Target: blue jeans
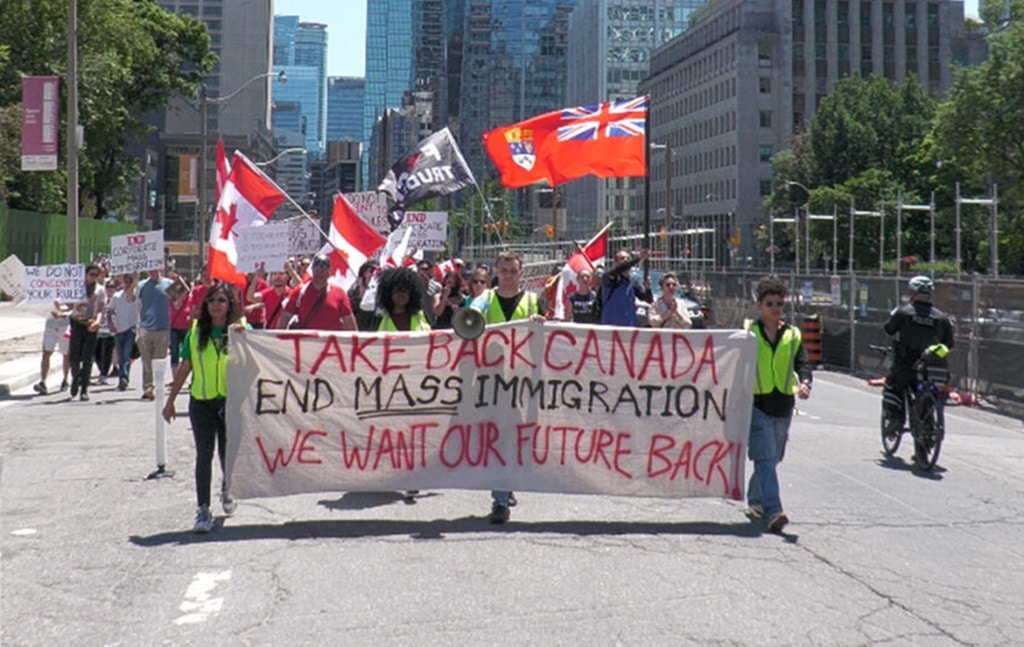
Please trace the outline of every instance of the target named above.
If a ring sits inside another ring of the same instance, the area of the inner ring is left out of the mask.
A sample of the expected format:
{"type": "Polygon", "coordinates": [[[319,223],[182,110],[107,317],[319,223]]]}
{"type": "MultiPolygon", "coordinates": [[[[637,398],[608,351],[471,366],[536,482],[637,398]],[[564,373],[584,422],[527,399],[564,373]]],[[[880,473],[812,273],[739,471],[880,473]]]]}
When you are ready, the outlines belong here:
{"type": "Polygon", "coordinates": [[[765,515],[769,517],[783,511],[776,468],[783,459],[792,417],[771,417],[754,407],[752,415],[748,449],[748,456],[754,464],[754,469],[749,482],[747,494],[748,505],[763,505],[765,515]]]}
{"type": "Polygon", "coordinates": [[[169,348],[172,370],[176,370],[180,360],[180,355],[181,347],[188,329],[182,329],[172,328],[170,331],[169,344],[169,348]]]}
{"type": "Polygon", "coordinates": [[[508,507],[510,499],[511,491],[504,491],[492,490],[492,499],[493,503],[506,507],[508,507]]]}
{"type": "Polygon", "coordinates": [[[129,380],[129,375],[131,363],[131,358],[135,340],[135,328],[128,329],[130,330],[119,332],[114,334],[114,341],[118,362],[119,378],[126,381],[129,380]]]}

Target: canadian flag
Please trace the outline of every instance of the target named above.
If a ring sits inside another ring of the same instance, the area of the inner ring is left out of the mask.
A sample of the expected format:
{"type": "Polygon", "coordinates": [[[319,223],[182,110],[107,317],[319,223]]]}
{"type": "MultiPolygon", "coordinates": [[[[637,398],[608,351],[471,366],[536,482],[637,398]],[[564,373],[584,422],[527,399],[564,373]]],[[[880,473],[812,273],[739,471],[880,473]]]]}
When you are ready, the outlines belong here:
{"type": "Polygon", "coordinates": [[[329,256],[331,263],[331,275],[329,282],[346,290],[356,281],[359,268],[370,256],[384,245],[386,239],[361,218],[344,195],[339,193],[335,198],[328,241],[318,253],[329,256]]]}
{"type": "Polygon", "coordinates": [[[286,198],[284,192],[243,154],[236,152],[219,201],[209,240],[208,257],[208,266],[211,278],[225,281],[236,285],[245,290],[247,283],[245,274],[236,271],[237,255],[235,242],[238,228],[263,225],[286,198]]]}
{"type": "Polygon", "coordinates": [[[444,278],[449,272],[457,272],[458,268],[453,259],[448,259],[443,262],[434,265],[433,270],[435,278],[438,282],[443,284],[444,278]]]}
{"type": "Polygon", "coordinates": [[[216,149],[216,189],[215,200],[219,202],[221,194],[230,172],[230,165],[226,159],[225,150],[222,139],[218,139],[216,149]]]}
{"type": "Polygon", "coordinates": [[[611,223],[602,228],[585,246],[580,248],[569,257],[558,276],[553,309],[553,318],[559,320],[567,320],[566,312],[570,295],[578,290],[577,274],[584,269],[593,270],[594,264],[605,258],[608,248],[608,233],[611,223]]]}
{"type": "Polygon", "coordinates": [[[380,264],[365,291],[359,306],[362,310],[371,311],[376,310],[376,297],[380,275],[385,268],[392,268],[403,266],[415,265],[415,261],[408,254],[409,244],[412,232],[412,228],[406,225],[401,225],[388,235],[386,242],[380,254],[380,264]]]}

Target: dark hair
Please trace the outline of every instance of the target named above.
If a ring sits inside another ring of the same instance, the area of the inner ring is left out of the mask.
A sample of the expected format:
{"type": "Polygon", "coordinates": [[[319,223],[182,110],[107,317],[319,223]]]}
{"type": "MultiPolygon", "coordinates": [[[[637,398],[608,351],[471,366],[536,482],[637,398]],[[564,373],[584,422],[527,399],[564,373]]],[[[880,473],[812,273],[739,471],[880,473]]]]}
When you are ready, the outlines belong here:
{"type": "Polygon", "coordinates": [[[404,291],[408,293],[409,297],[407,309],[410,314],[416,314],[422,310],[420,290],[420,280],[415,271],[408,267],[388,268],[379,277],[377,296],[377,309],[390,313],[393,305],[392,297],[395,291],[404,291]]]}
{"type": "Polygon", "coordinates": [[[364,276],[367,271],[375,271],[377,267],[377,263],[372,260],[368,260],[362,264],[359,268],[357,275],[357,279],[361,280],[364,276]]]}
{"type": "Polygon", "coordinates": [[[776,295],[782,297],[786,297],[787,293],[786,286],[778,277],[773,275],[762,278],[756,286],[756,299],[759,303],[765,296],[772,295],[776,295]]]}
{"type": "Polygon", "coordinates": [[[446,284],[449,278],[450,277],[454,277],[455,281],[453,288],[457,291],[461,291],[464,283],[463,278],[460,272],[456,271],[450,271],[446,273],[442,282],[442,286],[446,284]]]}
{"type": "MultiPolygon", "coordinates": [[[[211,337],[213,326],[207,303],[210,297],[218,293],[223,293],[228,300],[227,326],[238,322],[241,317],[241,308],[234,288],[231,284],[217,280],[209,287],[204,297],[201,307],[201,312],[197,321],[197,326],[199,335],[198,342],[198,347],[203,350],[211,337]]],[[[193,363],[199,358],[192,358],[193,363]]],[[[226,339],[227,331],[224,333],[226,339]]]]}
{"type": "MultiPolygon", "coordinates": [[[[99,284],[99,280],[95,281],[90,285],[86,277],[86,286],[87,293],[90,297],[94,294],[96,289],[99,284]]],[[[91,264],[85,267],[85,273],[88,278],[88,274],[92,271],[96,271],[97,273],[101,273],[101,268],[97,265],[91,264]]]]}

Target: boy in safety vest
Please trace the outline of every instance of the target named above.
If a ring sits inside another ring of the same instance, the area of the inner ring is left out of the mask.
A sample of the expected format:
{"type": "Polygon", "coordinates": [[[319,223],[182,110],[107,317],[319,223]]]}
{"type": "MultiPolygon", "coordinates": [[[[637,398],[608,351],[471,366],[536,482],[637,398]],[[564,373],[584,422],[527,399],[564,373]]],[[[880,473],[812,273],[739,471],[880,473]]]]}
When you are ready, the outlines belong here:
{"type": "Polygon", "coordinates": [[[783,460],[795,404],[795,395],[807,400],[811,392],[812,374],[799,329],[783,322],[781,318],[786,299],[786,289],[781,280],[774,276],[761,279],[756,288],[757,305],[760,315],[758,319],[746,321],[744,327],[755,334],[757,341],[757,369],[754,388],[754,399],[747,453],[754,466],[747,492],[748,506],[752,514],[766,520],[771,531],[780,532],[789,521],[781,504],[777,465],[783,460]]]}

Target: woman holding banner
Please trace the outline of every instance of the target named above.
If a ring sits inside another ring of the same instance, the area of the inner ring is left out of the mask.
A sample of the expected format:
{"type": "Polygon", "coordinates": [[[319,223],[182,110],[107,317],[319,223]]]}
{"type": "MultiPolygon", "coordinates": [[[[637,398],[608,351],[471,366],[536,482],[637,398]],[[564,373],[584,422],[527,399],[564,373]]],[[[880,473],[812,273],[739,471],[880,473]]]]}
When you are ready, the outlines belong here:
{"type": "Polygon", "coordinates": [[[99,283],[100,267],[90,264],[85,269],[86,300],[72,304],[69,317],[71,324],[69,351],[72,378],[71,391],[71,399],[79,396],[82,401],[89,401],[88,391],[96,349],[97,337],[106,303],[106,293],[99,283]]]}
{"type": "MultiPolygon", "coordinates": [[[[195,483],[198,507],[194,527],[196,533],[206,533],[214,528],[214,519],[210,509],[213,455],[216,448],[223,475],[226,444],[225,406],[226,402],[226,372],[229,330],[242,330],[246,324],[239,301],[231,284],[218,281],[207,289],[198,315],[184,339],[179,364],[163,410],[163,417],[170,424],[176,415],[175,399],[195,366],[190,389],[189,414],[196,448],[195,483]]],[[[224,514],[231,517],[238,505],[230,495],[227,480],[222,482],[221,499],[224,514]]]]}

